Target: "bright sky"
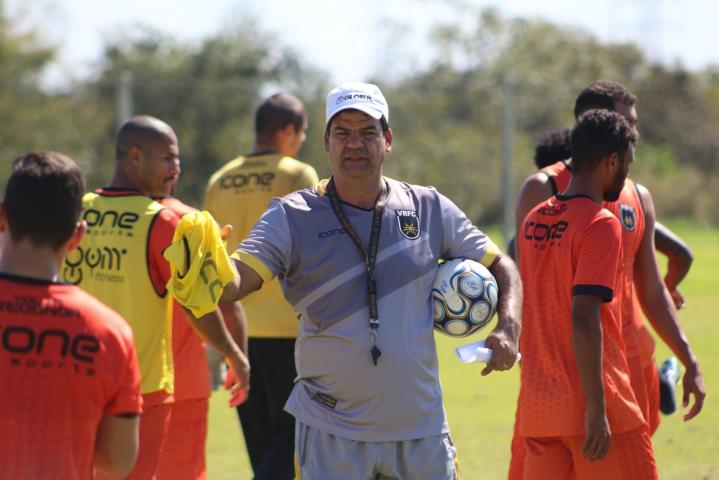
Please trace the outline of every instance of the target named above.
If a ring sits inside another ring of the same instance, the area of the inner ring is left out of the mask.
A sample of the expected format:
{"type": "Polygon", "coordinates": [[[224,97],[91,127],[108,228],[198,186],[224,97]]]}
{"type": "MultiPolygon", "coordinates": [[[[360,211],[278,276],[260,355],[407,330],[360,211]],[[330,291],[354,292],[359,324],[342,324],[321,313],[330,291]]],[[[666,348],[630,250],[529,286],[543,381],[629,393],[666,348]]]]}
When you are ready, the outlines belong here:
{"type": "Polygon", "coordinates": [[[508,16],[539,16],[563,25],[578,26],[593,33],[603,40],[637,41],[652,57],[671,62],[678,60],[693,70],[710,64],[719,65],[719,37],[715,23],[719,15],[719,2],[714,0],[597,0],[584,2],[568,0],[345,0],[201,0],[5,0],[11,14],[19,13],[33,24],[41,26],[43,34],[53,43],[60,45],[60,59],[53,74],[61,82],[62,77],[84,75],[100,57],[103,43],[108,36],[139,24],[148,25],[188,40],[196,40],[216,32],[249,12],[257,19],[263,30],[274,33],[283,44],[293,46],[312,64],[330,73],[334,82],[362,80],[379,71],[384,75],[392,75],[392,70],[410,69],[422,64],[427,32],[436,20],[453,18],[454,6],[462,3],[483,7],[494,6],[508,16]],[[383,43],[391,40],[389,24],[405,26],[411,37],[401,46],[402,58],[388,58],[383,53],[383,43]]]}

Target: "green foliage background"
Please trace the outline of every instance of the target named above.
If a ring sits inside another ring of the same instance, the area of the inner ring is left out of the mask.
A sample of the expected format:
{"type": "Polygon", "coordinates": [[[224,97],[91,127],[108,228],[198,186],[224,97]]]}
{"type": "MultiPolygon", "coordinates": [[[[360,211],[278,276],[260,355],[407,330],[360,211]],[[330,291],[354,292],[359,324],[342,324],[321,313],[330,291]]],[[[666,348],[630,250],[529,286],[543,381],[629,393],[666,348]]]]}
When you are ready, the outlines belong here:
{"type": "MultiPolygon", "coordinates": [[[[638,95],[639,127],[642,138],[632,175],[652,190],[660,218],[688,217],[719,226],[719,209],[714,208],[719,190],[719,68],[690,72],[678,65],[652,64],[634,44],[604,44],[586,32],[537,20],[503,18],[495,10],[480,10],[457,3],[455,19],[433,31],[426,67],[399,75],[392,70],[392,61],[402,56],[405,30],[392,28],[377,67],[383,70],[370,80],[380,85],[389,101],[395,145],[386,165],[386,173],[414,183],[435,185],[478,222],[497,222],[500,218],[500,197],[502,85],[511,85],[515,123],[513,183],[516,189],[533,169],[533,145],[541,134],[571,125],[573,102],[580,89],[597,78],[611,78],[626,84],[638,95]]],[[[29,149],[52,149],[66,152],[81,162],[91,188],[107,182],[113,168],[118,84],[122,75],[132,75],[134,112],[158,116],[174,126],[180,139],[183,176],[177,193],[180,198],[200,206],[207,177],[220,165],[252,148],[254,108],[265,96],[279,90],[291,91],[306,102],[310,123],[308,138],[300,156],[326,175],[330,172],[322,144],[324,97],[331,87],[325,74],[289,46],[283,45],[272,32],[264,32],[253,17],[238,17],[222,31],[197,42],[185,42],[168,33],[145,28],[128,29],[106,41],[102,58],[89,78],[70,80],[62,91],[44,89],[41,76],[57,52],[37,32],[20,30],[4,13],[0,2],[0,181],[3,185],[12,158],[29,149]]]]}

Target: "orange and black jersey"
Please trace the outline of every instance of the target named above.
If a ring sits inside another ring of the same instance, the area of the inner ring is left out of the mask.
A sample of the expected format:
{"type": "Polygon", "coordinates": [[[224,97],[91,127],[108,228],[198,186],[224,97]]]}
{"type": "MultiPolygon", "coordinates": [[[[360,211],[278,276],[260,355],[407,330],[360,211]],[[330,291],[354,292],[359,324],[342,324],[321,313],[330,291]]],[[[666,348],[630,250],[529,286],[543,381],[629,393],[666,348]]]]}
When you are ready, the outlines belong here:
{"type": "Polygon", "coordinates": [[[4,274],[0,274],[0,407],[0,479],[91,479],[94,447],[98,424],[104,414],[122,416],[139,414],[141,410],[140,375],[131,329],[121,316],[76,286],[4,274]]]}
{"type": "Polygon", "coordinates": [[[571,165],[566,160],[562,160],[538,170],[542,173],[546,175],[552,190],[552,194],[556,195],[565,191],[569,183],[572,174],[571,165]]]}
{"type": "Polygon", "coordinates": [[[519,404],[520,432],[522,436],[557,436],[580,435],[584,434],[584,414],[586,402],[583,396],[572,344],[572,304],[574,295],[595,295],[605,301],[600,312],[603,331],[603,368],[607,413],[613,433],[627,431],[641,425],[642,417],[630,386],[620,324],[621,274],[621,228],[616,217],[586,196],[568,196],[557,195],[538,205],[527,215],[518,234],[520,252],[520,270],[524,287],[521,384],[519,404]]]}

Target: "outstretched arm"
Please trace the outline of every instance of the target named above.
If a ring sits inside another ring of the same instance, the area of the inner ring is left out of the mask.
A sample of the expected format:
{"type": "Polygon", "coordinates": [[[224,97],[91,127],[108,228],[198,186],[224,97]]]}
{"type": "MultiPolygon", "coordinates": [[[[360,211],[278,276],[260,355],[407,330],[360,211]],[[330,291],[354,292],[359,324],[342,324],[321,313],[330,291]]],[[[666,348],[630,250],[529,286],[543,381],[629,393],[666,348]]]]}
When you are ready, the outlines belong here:
{"type": "Polygon", "coordinates": [[[685,301],[681,293],[678,289],[678,285],[684,278],[688,272],[693,261],[693,255],[687,244],[677,235],[666,226],[657,221],[655,225],[654,237],[656,250],[667,256],[668,260],[667,267],[667,272],[664,278],[664,282],[676,306],[679,310],[685,306],[685,301]]]}
{"type": "Polygon", "coordinates": [[[237,380],[237,389],[249,387],[249,382],[250,368],[248,359],[241,349],[241,345],[238,345],[228,330],[225,321],[222,316],[217,310],[198,318],[193,315],[188,309],[185,309],[189,321],[193,328],[204,341],[221,353],[234,373],[237,380]]]}
{"type": "Polygon", "coordinates": [[[498,324],[485,341],[485,346],[493,350],[492,356],[486,367],[480,373],[485,376],[494,370],[508,370],[514,365],[519,347],[519,341],[521,325],[522,286],[518,270],[515,264],[509,256],[500,252],[489,269],[497,281],[499,289],[498,318],[498,324]]]}
{"type": "Polygon", "coordinates": [[[686,372],[683,378],[683,387],[684,391],[683,404],[685,408],[689,403],[690,396],[694,396],[694,402],[689,411],[684,415],[685,421],[691,419],[701,411],[705,395],[704,384],[698,361],[691,348],[688,340],[681,327],[676,309],[669,293],[662,280],[656,260],[654,245],[654,234],[655,214],[653,201],[649,192],[641,186],[638,190],[645,208],[646,226],[645,233],[636,258],[634,276],[637,294],[640,303],[653,328],[686,368],[686,372]]]}

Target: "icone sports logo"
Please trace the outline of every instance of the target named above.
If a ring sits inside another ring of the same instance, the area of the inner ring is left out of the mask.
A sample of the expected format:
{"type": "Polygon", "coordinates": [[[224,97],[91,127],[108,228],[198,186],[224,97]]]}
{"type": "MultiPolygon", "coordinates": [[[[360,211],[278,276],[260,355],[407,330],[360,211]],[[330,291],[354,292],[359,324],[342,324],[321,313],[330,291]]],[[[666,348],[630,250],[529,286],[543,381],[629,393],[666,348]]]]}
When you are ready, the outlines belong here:
{"type": "Polygon", "coordinates": [[[524,229],[524,236],[525,240],[543,241],[557,240],[561,239],[569,224],[565,221],[560,221],[553,224],[546,224],[530,221],[525,224],[524,229]]]}
{"type": "Polygon", "coordinates": [[[273,181],[276,175],[272,172],[265,172],[261,173],[235,174],[224,176],[220,179],[220,189],[233,189],[251,187],[267,188],[271,187],[273,181]]]}
{"type": "Polygon", "coordinates": [[[114,228],[118,228],[127,230],[131,230],[139,219],[140,218],[138,214],[133,212],[120,212],[112,210],[102,211],[90,208],[83,212],[83,218],[86,222],[89,228],[97,227],[114,228]]]}
{"type": "Polygon", "coordinates": [[[347,232],[342,228],[336,228],[334,229],[325,231],[318,233],[318,238],[328,238],[333,236],[335,235],[344,234],[347,232]]]}
{"type": "Polygon", "coordinates": [[[84,334],[75,335],[60,329],[34,329],[26,326],[14,325],[1,326],[0,343],[5,351],[10,354],[29,354],[53,356],[57,358],[65,358],[69,356],[80,362],[89,363],[94,363],[94,357],[100,350],[100,342],[96,337],[84,334]]]}

